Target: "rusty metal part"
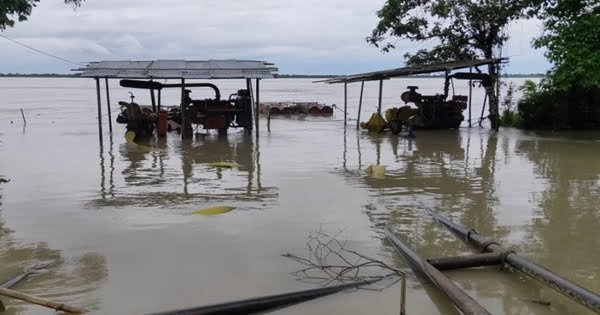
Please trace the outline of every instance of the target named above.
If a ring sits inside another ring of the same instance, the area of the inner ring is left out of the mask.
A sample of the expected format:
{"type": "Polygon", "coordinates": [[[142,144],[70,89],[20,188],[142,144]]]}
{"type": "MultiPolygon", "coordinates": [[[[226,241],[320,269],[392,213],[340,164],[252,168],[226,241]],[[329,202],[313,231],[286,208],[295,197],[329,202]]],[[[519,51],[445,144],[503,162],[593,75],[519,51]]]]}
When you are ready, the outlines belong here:
{"type": "Polygon", "coordinates": [[[491,242],[473,230],[468,230],[464,227],[453,222],[445,216],[432,212],[431,215],[442,224],[462,239],[481,248],[486,250],[487,252],[502,253],[505,263],[541,282],[595,312],[600,314],[600,296],[573,282],[560,276],[522,256],[518,255],[513,251],[507,251],[497,243],[491,242]]]}
{"type": "Polygon", "coordinates": [[[502,263],[502,253],[484,253],[482,254],[470,255],[466,255],[450,257],[445,257],[433,259],[428,259],[429,263],[439,270],[448,270],[468,268],[485,266],[498,265],[502,263]]]}
{"type": "Polygon", "coordinates": [[[491,314],[486,310],[471,297],[427,261],[419,256],[413,251],[390,231],[386,227],[385,232],[387,238],[392,244],[398,252],[404,256],[411,266],[412,269],[418,274],[433,282],[442,292],[446,294],[449,298],[461,312],[468,315],[473,314],[491,314]]]}

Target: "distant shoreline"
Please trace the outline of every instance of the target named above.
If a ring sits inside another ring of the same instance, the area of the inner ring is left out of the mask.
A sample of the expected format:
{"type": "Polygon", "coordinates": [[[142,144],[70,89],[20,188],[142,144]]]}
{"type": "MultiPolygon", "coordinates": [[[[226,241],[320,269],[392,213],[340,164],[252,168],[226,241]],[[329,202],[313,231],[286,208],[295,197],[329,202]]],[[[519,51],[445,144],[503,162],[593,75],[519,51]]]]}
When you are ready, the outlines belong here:
{"type": "MultiPolygon", "coordinates": [[[[80,78],[79,76],[71,74],[41,73],[43,74],[33,73],[29,74],[13,73],[3,74],[5,73],[0,73],[0,78],[8,77],[23,78],[80,78]]],[[[275,76],[276,78],[295,79],[302,79],[311,78],[322,79],[333,78],[343,76],[341,75],[321,75],[317,74],[313,75],[287,74],[280,74],[275,76]]],[[[510,74],[502,75],[502,77],[515,78],[536,78],[543,77],[546,75],[537,73],[539,74],[510,74]]],[[[414,75],[409,77],[428,78],[443,78],[443,75],[414,75]]]]}

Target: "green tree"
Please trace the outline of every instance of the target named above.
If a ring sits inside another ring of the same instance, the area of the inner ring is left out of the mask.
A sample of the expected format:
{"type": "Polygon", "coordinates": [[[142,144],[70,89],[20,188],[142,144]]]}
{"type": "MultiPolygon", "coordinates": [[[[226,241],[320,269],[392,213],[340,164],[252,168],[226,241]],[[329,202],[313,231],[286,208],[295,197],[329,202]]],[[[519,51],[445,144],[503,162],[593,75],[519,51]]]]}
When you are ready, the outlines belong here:
{"type": "MultiPolygon", "coordinates": [[[[366,40],[370,43],[381,48],[385,53],[395,48],[395,40],[400,39],[406,39],[423,43],[432,47],[420,49],[415,53],[406,53],[404,56],[408,65],[417,65],[434,62],[441,62],[464,59],[485,58],[498,57],[498,52],[508,37],[504,29],[510,21],[531,17],[528,12],[536,0],[387,0],[382,9],[377,12],[380,21],[366,40]]],[[[497,129],[499,125],[498,100],[495,89],[498,72],[497,65],[489,65],[488,70],[491,80],[490,86],[485,88],[490,97],[489,118],[493,128],[497,129]]]]}
{"type": "MultiPolygon", "coordinates": [[[[16,21],[21,22],[26,21],[31,14],[34,7],[36,7],[39,0],[0,0],[0,30],[4,30],[8,27],[13,27],[16,21]]],[[[64,0],[65,4],[70,4],[74,6],[79,6],[84,0],[64,0]]]]}

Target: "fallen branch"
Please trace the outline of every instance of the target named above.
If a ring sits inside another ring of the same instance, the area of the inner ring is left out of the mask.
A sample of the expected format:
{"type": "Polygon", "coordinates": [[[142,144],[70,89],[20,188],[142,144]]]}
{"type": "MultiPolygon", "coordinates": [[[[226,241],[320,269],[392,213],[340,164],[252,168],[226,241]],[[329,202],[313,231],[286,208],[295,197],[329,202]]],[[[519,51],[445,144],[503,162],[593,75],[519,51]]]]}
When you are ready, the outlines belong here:
{"type": "Polygon", "coordinates": [[[54,309],[58,311],[61,311],[76,314],[83,314],[89,312],[83,309],[71,306],[61,303],[54,302],[50,300],[35,296],[27,294],[17,291],[6,288],[0,288],[0,295],[1,295],[28,302],[34,304],[54,309]]]}

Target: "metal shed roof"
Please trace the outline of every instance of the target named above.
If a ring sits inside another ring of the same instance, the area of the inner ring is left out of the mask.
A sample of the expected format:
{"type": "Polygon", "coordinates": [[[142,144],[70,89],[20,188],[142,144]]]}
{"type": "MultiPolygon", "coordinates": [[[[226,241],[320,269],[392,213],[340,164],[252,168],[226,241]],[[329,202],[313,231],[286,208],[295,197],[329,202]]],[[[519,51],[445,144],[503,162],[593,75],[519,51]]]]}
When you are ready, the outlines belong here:
{"type": "Polygon", "coordinates": [[[490,59],[480,59],[456,61],[432,64],[410,67],[399,68],[365,73],[343,76],[317,82],[333,83],[348,83],[364,81],[381,80],[397,77],[428,73],[448,71],[497,63],[501,63],[509,58],[492,58],[490,59]]]}
{"type": "Polygon", "coordinates": [[[93,78],[105,78],[154,79],[175,79],[179,78],[190,79],[232,79],[253,78],[260,79],[273,78],[279,69],[274,64],[262,61],[242,60],[194,60],[190,61],[184,60],[157,60],[155,61],[107,61],[91,62],[85,67],[74,69],[78,76],[93,78]]]}

